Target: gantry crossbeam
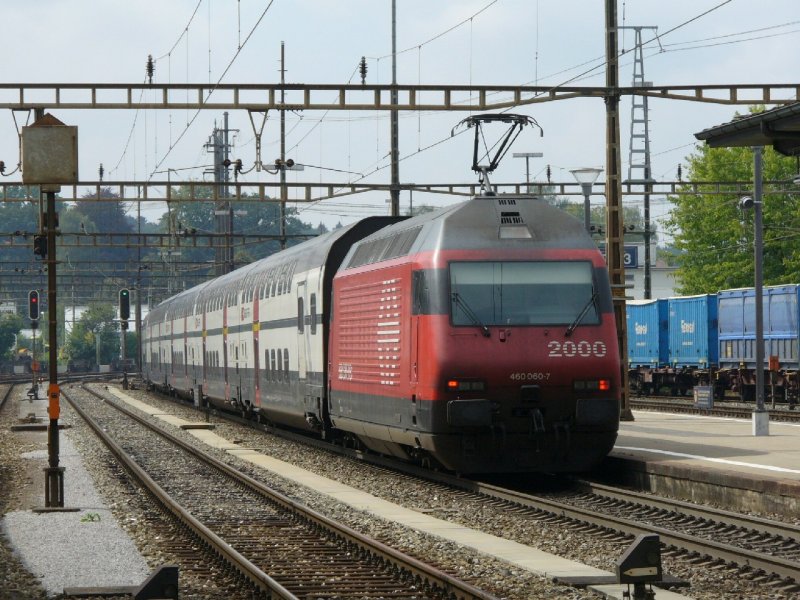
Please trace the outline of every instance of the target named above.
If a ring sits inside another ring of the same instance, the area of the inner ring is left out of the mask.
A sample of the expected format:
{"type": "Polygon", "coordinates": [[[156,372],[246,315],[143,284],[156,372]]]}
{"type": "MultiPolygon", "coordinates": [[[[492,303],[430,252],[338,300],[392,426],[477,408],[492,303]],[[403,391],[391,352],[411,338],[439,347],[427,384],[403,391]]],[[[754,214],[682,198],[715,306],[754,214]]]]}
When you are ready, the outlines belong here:
{"type": "MultiPolygon", "coordinates": [[[[579,97],[605,98],[609,92],[606,87],[564,86],[402,85],[274,84],[182,84],[2,83],[0,87],[0,107],[15,110],[29,110],[45,107],[49,109],[126,109],[185,110],[189,109],[266,111],[275,109],[300,110],[486,111],[579,97]],[[399,94],[396,105],[390,99],[394,89],[399,94]],[[286,102],[280,101],[282,91],[286,102]]],[[[800,83],[784,83],[780,84],[735,84],[620,87],[615,90],[620,95],[636,95],[660,98],[737,105],[790,103],[800,98],[800,83]]]]}
{"type": "MultiPolygon", "coordinates": [[[[178,234],[134,233],[61,233],[58,238],[58,246],[86,248],[93,247],[162,248],[166,249],[197,248],[205,249],[210,248],[227,247],[232,244],[237,247],[274,240],[280,240],[282,236],[275,234],[228,234],[192,233],[188,232],[178,234]]],[[[33,232],[0,232],[0,236],[6,249],[17,247],[31,248],[33,232]]],[[[295,234],[285,235],[286,238],[306,239],[317,235],[315,232],[307,235],[295,234]]]]}
{"type": "MultiPolygon", "coordinates": [[[[88,182],[62,186],[58,201],[103,202],[115,201],[128,202],[164,202],[172,204],[187,202],[221,202],[246,203],[281,202],[279,195],[280,183],[240,183],[212,184],[193,181],[177,182],[128,181],[88,182]],[[175,196],[173,188],[179,187],[184,191],[180,197],[175,196]],[[221,193],[228,188],[228,197],[221,193]],[[117,196],[108,197],[109,190],[117,196]]],[[[285,184],[290,191],[288,202],[309,203],[372,191],[388,192],[391,186],[387,184],[357,183],[295,183],[285,184]]],[[[750,193],[753,181],[653,181],[651,185],[650,195],[724,195],[750,193]]],[[[530,193],[541,196],[567,196],[584,197],[580,184],[573,182],[493,183],[498,192],[516,194],[530,193]]],[[[481,185],[472,183],[456,184],[402,184],[398,187],[403,190],[469,197],[479,193],[481,185]]],[[[39,202],[38,187],[4,182],[0,184],[0,202],[39,202]]],[[[790,181],[782,180],[764,182],[765,194],[799,194],[800,189],[790,181]]],[[[623,182],[622,195],[641,196],[643,192],[643,182],[623,182]]],[[[593,194],[599,196],[605,194],[605,183],[599,182],[593,185],[593,194]]]]}

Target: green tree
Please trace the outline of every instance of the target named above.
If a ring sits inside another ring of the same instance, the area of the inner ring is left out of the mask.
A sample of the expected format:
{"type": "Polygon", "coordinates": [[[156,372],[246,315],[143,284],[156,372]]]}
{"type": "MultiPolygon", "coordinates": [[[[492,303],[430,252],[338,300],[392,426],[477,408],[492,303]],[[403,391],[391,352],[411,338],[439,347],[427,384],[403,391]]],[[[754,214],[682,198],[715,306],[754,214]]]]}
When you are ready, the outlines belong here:
{"type": "MultiPolygon", "coordinates": [[[[746,147],[714,148],[703,145],[688,157],[688,177],[691,182],[709,182],[695,186],[688,184],[681,187],[683,194],[670,197],[673,207],[666,225],[674,240],[674,251],[680,294],[712,293],[722,289],[752,286],[754,282],[753,211],[742,211],[739,206],[740,194],[703,194],[718,190],[718,182],[753,181],[753,151],[746,147]]],[[[762,209],[764,229],[764,284],[769,285],[800,281],[800,216],[797,210],[797,201],[787,194],[764,193],[762,209]]],[[[763,180],[791,180],[795,172],[795,162],[766,146],[764,150],[763,180]]]]}
{"type": "Polygon", "coordinates": [[[11,313],[5,313],[0,319],[0,355],[7,356],[11,356],[11,352],[13,348],[16,337],[22,329],[24,325],[23,319],[19,315],[11,313]]]}
{"type": "MultiPolygon", "coordinates": [[[[171,197],[178,201],[162,217],[159,224],[162,232],[174,234],[174,245],[181,248],[180,263],[190,262],[210,265],[205,269],[198,269],[192,274],[202,277],[214,275],[215,250],[207,245],[204,240],[195,244],[193,237],[196,233],[213,234],[217,232],[215,202],[211,200],[213,192],[212,186],[173,186],[171,197]]],[[[236,245],[234,252],[234,263],[239,266],[272,254],[280,249],[280,243],[277,237],[280,233],[280,205],[275,202],[253,202],[234,202],[233,232],[239,234],[251,234],[273,235],[276,239],[259,242],[248,240],[246,246],[236,245]]],[[[324,225],[315,227],[302,221],[296,208],[288,205],[285,212],[286,222],[287,245],[291,246],[327,231],[324,225]]],[[[219,246],[221,239],[214,243],[219,246]]]]}
{"type": "Polygon", "coordinates": [[[85,311],[74,325],[67,338],[63,354],[70,360],[84,360],[94,363],[97,355],[99,355],[99,364],[108,364],[120,355],[120,337],[117,324],[114,320],[115,314],[114,306],[110,304],[95,304],[85,311]]]}

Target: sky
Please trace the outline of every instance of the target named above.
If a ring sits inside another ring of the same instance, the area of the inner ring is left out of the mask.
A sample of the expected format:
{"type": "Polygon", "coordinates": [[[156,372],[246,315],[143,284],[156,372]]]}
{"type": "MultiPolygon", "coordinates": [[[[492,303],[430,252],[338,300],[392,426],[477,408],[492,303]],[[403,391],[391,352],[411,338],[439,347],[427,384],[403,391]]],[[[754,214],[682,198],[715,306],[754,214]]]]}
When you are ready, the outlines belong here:
{"type": "MultiPolygon", "coordinates": [[[[0,83],[143,83],[148,54],[156,59],[154,83],[278,83],[281,41],[285,43],[286,82],[311,84],[361,82],[356,70],[362,55],[368,62],[367,84],[391,82],[391,0],[38,0],[26,2],[4,2],[0,83]]],[[[596,0],[397,0],[397,81],[402,84],[604,85],[603,67],[579,76],[604,62],[604,1],[596,0]]],[[[656,85],[782,83],[800,82],[796,50],[800,36],[800,4],[795,0],[617,0],[620,26],[658,26],[659,40],[644,44],[644,78],[656,85]]],[[[165,181],[168,169],[175,178],[201,180],[212,159],[204,147],[215,125],[222,125],[220,111],[138,111],[62,110],[53,112],[63,123],[79,126],[79,179],[94,182],[102,162],[106,180],[165,181]]],[[[389,182],[389,115],[373,111],[287,113],[287,157],[311,167],[289,174],[290,182],[389,182]]],[[[511,152],[541,152],[544,156],[530,161],[531,179],[542,182],[549,164],[553,181],[572,182],[571,168],[604,167],[605,111],[602,99],[571,99],[519,107],[512,112],[533,116],[545,131],[542,138],[534,128],[525,128],[511,152]]],[[[472,136],[449,133],[469,112],[400,114],[401,183],[471,183],[472,136]]],[[[730,120],[742,107],[658,99],[650,101],[652,175],[659,181],[675,181],[677,168],[696,145],[693,133],[730,120]]],[[[332,225],[387,212],[387,193],[375,192],[298,206],[302,220],[332,225]]],[[[240,158],[247,169],[255,160],[255,137],[246,111],[230,112],[230,128],[235,129],[231,158],[240,158]]],[[[0,111],[0,156],[10,172],[18,161],[17,129],[29,115],[0,111]]],[[[270,162],[279,156],[279,118],[271,112],[264,128],[262,160],[270,162]]],[[[496,182],[523,182],[526,162],[509,154],[491,179],[496,182]]],[[[620,107],[623,171],[627,173],[631,97],[623,97],[620,107]]],[[[415,193],[412,202],[439,205],[462,200],[456,197],[415,193]]],[[[620,84],[630,85],[634,73],[630,52],[620,59],[620,84]]],[[[276,181],[278,176],[254,170],[240,177],[244,182],[276,181]]],[[[663,197],[651,200],[655,217],[663,216],[669,205],[663,197]]],[[[163,204],[147,204],[143,213],[152,221],[163,211],[163,204]]],[[[633,31],[620,33],[620,51],[633,48],[633,31]]],[[[22,180],[18,173],[2,178],[6,184],[22,180]]],[[[407,206],[411,198],[404,192],[400,206],[407,206]]],[[[656,32],[645,30],[644,40],[652,40],[656,32]]],[[[605,203],[601,195],[592,204],[605,203]]]]}

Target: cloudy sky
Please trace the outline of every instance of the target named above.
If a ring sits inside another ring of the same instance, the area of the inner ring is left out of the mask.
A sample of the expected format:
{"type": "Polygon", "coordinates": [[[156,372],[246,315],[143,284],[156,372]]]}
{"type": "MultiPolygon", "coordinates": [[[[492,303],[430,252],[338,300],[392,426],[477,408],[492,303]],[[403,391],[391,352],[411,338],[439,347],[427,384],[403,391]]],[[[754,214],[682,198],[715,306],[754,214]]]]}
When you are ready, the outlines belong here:
{"type": "MultiPolygon", "coordinates": [[[[368,58],[367,83],[391,82],[391,1],[385,0],[38,0],[4,3],[0,83],[143,83],[147,56],[156,58],[155,83],[270,83],[279,81],[280,44],[284,41],[288,83],[358,83],[357,66],[362,55],[368,58]]],[[[604,85],[604,4],[603,0],[397,0],[398,83],[412,84],[604,85]]],[[[618,0],[620,26],[657,26],[660,39],[645,44],[645,78],[655,84],[800,83],[796,50],[800,35],[800,7],[796,0],[618,0]]],[[[166,180],[166,169],[180,169],[182,179],[202,179],[211,157],[203,146],[222,113],[185,111],[64,111],[55,114],[65,123],[79,126],[81,180],[96,180],[99,163],[104,165],[106,180],[166,180]]],[[[289,176],[293,181],[330,182],[364,181],[388,183],[389,118],[384,112],[308,112],[287,115],[287,156],[312,167],[289,176]]],[[[542,181],[548,164],[554,181],[573,181],[569,169],[604,165],[605,110],[601,99],[576,99],[520,107],[516,112],[533,116],[544,129],[544,137],[527,128],[512,150],[545,154],[531,163],[531,177],[542,181]]],[[[451,128],[469,113],[401,113],[400,125],[401,181],[417,184],[471,182],[471,136],[450,137],[451,128]]],[[[677,167],[693,149],[695,132],[728,120],[745,108],[661,99],[650,101],[653,175],[658,180],[675,180],[677,167]]],[[[335,224],[386,211],[386,193],[369,193],[300,207],[305,220],[335,224]]],[[[235,129],[233,155],[249,167],[255,159],[254,135],[246,111],[230,113],[230,128],[235,129]]],[[[7,111],[0,115],[0,157],[11,170],[18,161],[16,125],[24,125],[27,114],[7,111]]],[[[279,156],[279,119],[271,113],[264,130],[262,158],[267,163],[279,156]]],[[[509,156],[492,179],[499,182],[524,181],[525,163],[509,156]]],[[[622,157],[627,174],[630,97],[622,99],[622,157]]],[[[621,58],[620,83],[628,86],[634,73],[631,53],[621,58]]],[[[446,203],[454,198],[416,194],[413,202],[446,203]]],[[[242,178],[246,181],[275,181],[277,176],[253,171],[242,178]]],[[[633,48],[633,31],[621,33],[620,51],[633,48]]],[[[654,31],[646,30],[644,40],[653,40],[654,31]]],[[[656,213],[666,204],[655,198],[656,213]]],[[[18,174],[3,179],[4,183],[19,180],[18,174]]]]}

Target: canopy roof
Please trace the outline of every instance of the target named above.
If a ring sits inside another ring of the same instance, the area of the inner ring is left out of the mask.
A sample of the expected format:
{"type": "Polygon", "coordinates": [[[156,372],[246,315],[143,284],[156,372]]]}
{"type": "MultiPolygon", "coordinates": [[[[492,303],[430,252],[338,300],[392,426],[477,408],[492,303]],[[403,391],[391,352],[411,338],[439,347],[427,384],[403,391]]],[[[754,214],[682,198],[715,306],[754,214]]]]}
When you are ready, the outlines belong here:
{"type": "Polygon", "coordinates": [[[707,143],[710,147],[755,146],[763,146],[772,145],[777,152],[789,156],[800,156],[800,102],[769,110],[762,113],[744,116],[727,123],[712,127],[695,134],[696,138],[707,143]]]}

